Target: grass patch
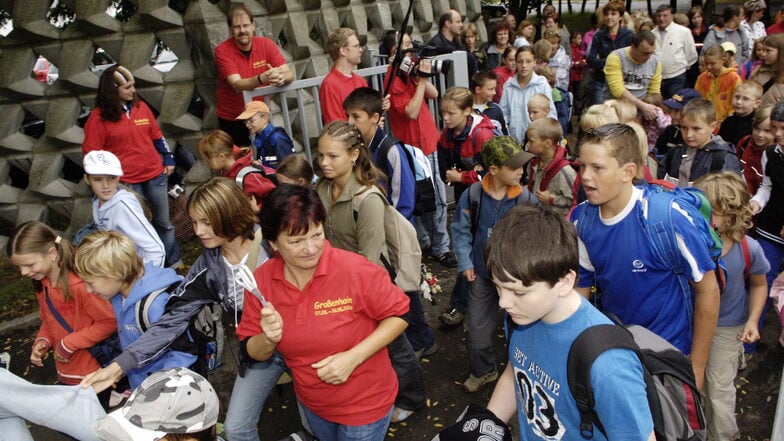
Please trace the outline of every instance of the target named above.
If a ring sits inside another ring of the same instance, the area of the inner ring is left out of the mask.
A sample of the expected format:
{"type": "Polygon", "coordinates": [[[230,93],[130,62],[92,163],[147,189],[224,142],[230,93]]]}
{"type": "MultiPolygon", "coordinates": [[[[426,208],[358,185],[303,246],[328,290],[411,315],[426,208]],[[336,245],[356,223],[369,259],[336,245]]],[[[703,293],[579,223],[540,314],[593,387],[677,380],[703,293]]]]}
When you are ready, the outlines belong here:
{"type": "Polygon", "coordinates": [[[38,306],[33,289],[32,283],[30,279],[21,277],[15,267],[11,265],[7,258],[2,258],[0,261],[0,322],[3,322],[24,316],[37,310],[38,306]]]}

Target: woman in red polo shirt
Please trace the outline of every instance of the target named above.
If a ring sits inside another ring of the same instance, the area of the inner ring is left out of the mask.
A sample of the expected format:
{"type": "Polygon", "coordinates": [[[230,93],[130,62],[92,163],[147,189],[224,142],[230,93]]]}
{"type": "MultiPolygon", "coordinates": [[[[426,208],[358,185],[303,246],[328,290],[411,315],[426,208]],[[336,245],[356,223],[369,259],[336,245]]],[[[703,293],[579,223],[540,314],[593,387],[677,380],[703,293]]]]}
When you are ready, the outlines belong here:
{"type": "Polygon", "coordinates": [[[165,247],[165,266],[178,266],[180,262],[180,251],[175,238],[174,228],[169,219],[168,194],[168,175],[174,171],[175,160],[164,138],[156,119],[147,105],[137,97],[134,78],[131,72],[123,66],[115,65],[103,72],[99,83],[96,101],[96,108],[92,110],[84,128],[85,138],[82,147],[83,155],[95,150],[108,150],[119,158],[124,172],[123,183],[145,197],[153,215],[152,222],[165,247]]]}
{"type": "Polygon", "coordinates": [[[390,419],[398,385],[386,348],[407,326],[401,316],[407,312],[409,301],[405,294],[392,283],[384,269],[359,255],[332,247],[324,236],[325,210],[315,190],[301,186],[282,185],[267,197],[261,216],[262,232],[276,255],[255,271],[255,278],[268,303],[263,304],[255,296],[246,294],[242,320],[236,331],[241,340],[241,348],[252,360],[267,360],[277,350],[283,357],[293,376],[295,391],[314,434],[322,441],[356,440],[379,441],[384,439],[390,419]]]}

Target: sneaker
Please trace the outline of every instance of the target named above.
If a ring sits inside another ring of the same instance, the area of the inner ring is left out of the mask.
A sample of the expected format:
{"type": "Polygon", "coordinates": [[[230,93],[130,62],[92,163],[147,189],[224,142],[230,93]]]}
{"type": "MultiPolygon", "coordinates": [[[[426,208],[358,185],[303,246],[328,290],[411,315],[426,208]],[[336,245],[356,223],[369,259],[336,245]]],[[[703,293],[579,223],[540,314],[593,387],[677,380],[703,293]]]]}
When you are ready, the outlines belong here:
{"type": "Polygon", "coordinates": [[[420,360],[424,357],[433,355],[437,353],[439,348],[436,342],[435,342],[429,347],[420,349],[420,350],[415,351],[415,355],[418,357],[416,358],[420,360]]]}
{"type": "Polygon", "coordinates": [[[453,252],[449,251],[440,256],[436,257],[438,263],[445,267],[452,268],[457,268],[457,261],[455,256],[453,252]]]}
{"type": "Polygon", "coordinates": [[[477,377],[471,374],[469,377],[463,384],[464,389],[468,392],[471,393],[477,392],[479,390],[486,384],[490,383],[498,379],[498,372],[495,368],[493,372],[477,377]]]}
{"type": "Polygon", "coordinates": [[[456,326],[460,324],[465,318],[464,313],[454,308],[452,308],[440,314],[438,318],[443,324],[450,326],[456,326]]]}
{"type": "Polygon", "coordinates": [[[397,407],[399,406],[394,406],[391,418],[391,423],[398,423],[404,421],[414,413],[414,411],[404,409],[397,407]]]}

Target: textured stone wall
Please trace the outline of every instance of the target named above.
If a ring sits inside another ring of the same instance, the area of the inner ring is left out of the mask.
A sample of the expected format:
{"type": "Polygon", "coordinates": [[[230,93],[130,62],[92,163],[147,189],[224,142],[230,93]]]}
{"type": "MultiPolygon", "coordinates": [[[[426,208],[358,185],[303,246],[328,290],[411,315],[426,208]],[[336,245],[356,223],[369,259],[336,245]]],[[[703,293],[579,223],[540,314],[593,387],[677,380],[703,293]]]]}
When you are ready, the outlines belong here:
{"type": "MultiPolygon", "coordinates": [[[[172,10],[167,0],[138,0],[136,13],[125,24],[106,14],[108,0],[60,0],[75,12],[75,21],[63,29],[52,26],[46,16],[52,2],[48,0],[0,0],[0,7],[11,14],[14,30],[6,37],[0,38],[0,220],[0,244],[3,248],[12,227],[26,220],[41,220],[71,234],[89,219],[90,189],[81,179],[81,143],[84,136],[78,116],[93,106],[99,77],[90,67],[95,48],[100,47],[115,60],[130,69],[136,77],[138,94],[159,113],[158,120],[171,146],[180,145],[195,153],[195,146],[202,133],[218,126],[214,111],[214,79],[213,48],[228,37],[225,12],[229,2],[191,1],[183,13],[172,10]],[[165,43],[180,60],[170,72],[162,74],[150,65],[150,56],[158,40],[165,43]],[[50,85],[35,80],[31,69],[40,54],[59,68],[59,78],[50,85]],[[46,122],[45,132],[38,138],[26,135],[23,128],[26,114],[46,122]],[[204,112],[198,116],[187,111],[195,95],[204,102],[204,112]]],[[[257,35],[264,35],[277,41],[299,79],[325,75],[331,66],[322,44],[330,31],[342,26],[356,28],[363,44],[374,48],[386,30],[400,27],[409,1],[363,0],[265,0],[244,2],[254,14],[257,35]]],[[[481,22],[479,0],[417,0],[410,24],[414,38],[426,41],[437,32],[437,18],[450,7],[462,11],[469,21],[479,24],[480,39],[485,40],[486,30],[481,22]]],[[[186,182],[192,185],[207,178],[210,174],[200,162],[186,175],[186,182]]]]}

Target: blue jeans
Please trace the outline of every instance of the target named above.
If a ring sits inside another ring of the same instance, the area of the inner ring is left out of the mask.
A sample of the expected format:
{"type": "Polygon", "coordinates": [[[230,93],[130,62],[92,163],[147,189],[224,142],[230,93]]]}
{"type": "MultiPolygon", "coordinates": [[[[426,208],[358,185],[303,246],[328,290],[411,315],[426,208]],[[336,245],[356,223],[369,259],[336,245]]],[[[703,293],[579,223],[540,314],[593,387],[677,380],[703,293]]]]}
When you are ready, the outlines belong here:
{"type": "Polygon", "coordinates": [[[404,293],[410,298],[410,308],[409,312],[405,317],[408,322],[408,326],[405,331],[405,335],[409,341],[414,351],[425,349],[431,347],[435,342],[435,338],[425,318],[423,308],[420,297],[420,291],[415,292],[408,292],[404,293]]]}
{"type": "Polygon", "coordinates": [[[147,203],[152,213],[152,224],[156,230],[165,248],[165,266],[169,267],[181,259],[179,247],[176,240],[174,226],[170,223],[168,200],[168,177],[164,172],[161,175],[144,182],[132,184],[125,184],[130,188],[145,197],[147,203]]]}
{"type": "Polygon", "coordinates": [[[414,224],[420,244],[423,249],[431,247],[431,254],[436,257],[439,257],[450,250],[450,241],[447,226],[447,205],[445,185],[440,176],[438,161],[438,152],[436,151],[427,156],[430,163],[433,175],[433,181],[435,189],[436,201],[436,211],[423,216],[414,216],[414,224]]]}
{"type": "Polygon", "coordinates": [[[667,79],[663,79],[661,85],[661,93],[664,100],[668,99],[679,92],[684,89],[685,85],[686,77],[686,71],[678,76],[667,79]]]}
{"type": "Polygon", "coordinates": [[[317,415],[305,406],[302,407],[315,436],[321,441],[384,441],[391,418],[392,408],[385,416],[378,420],[368,424],[357,426],[351,426],[334,423],[324,419],[317,415]]]}
{"type": "Polygon", "coordinates": [[[496,368],[493,344],[499,309],[499,298],[495,287],[491,280],[485,277],[477,275],[475,280],[469,283],[468,313],[466,318],[468,330],[468,357],[471,374],[478,377],[493,372],[496,368]]]}
{"type": "Polygon", "coordinates": [[[276,351],[269,360],[252,364],[246,370],[244,377],[236,376],[224,424],[227,437],[233,441],[259,441],[258,428],[259,417],[267,397],[276,385],[279,378],[286,369],[283,357],[276,351]]]}

